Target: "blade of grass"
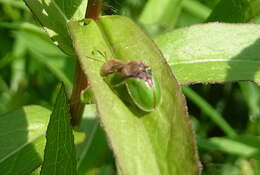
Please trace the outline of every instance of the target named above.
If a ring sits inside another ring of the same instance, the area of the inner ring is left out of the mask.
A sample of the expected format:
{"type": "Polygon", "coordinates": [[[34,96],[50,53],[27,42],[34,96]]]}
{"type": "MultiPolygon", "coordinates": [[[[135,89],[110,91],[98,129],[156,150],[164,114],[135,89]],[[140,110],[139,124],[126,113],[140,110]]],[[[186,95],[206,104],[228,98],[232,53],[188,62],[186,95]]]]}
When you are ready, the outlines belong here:
{"type": "Polygon", "coordinates": [[[105,167],[113,161],[112,154],[112,153],[108,146],[106,139],[105,134],[100,125],[97,116],[98,114],[96,110],[96,105],[91,104],[93,105],[86,105],[84,111],[82,120],[79,129],[84,132],[85,132],[87,137],[83,142],[78,145],[77,144],[78,165],[77,163],[78,171],[79,175],[95,175],[101,173],[105,167]],[[95,159],[92,158],[95,157],[95,159]]]}
{"type": "Polygon", "coordinates": [[[207,139],[202,139],[198,138],[198,144],[202,149],[206,149],[212,151],[219,151],[230,154],[248,158],[255,158],[259,159],[260,152],[259,145],[260,147],[260,143],[259,138],[252,136],[254,137],[249,138],[242,136],[240,136],[240,137],[236,139],[234,137],[234,139],[222,137],[213,137],[206,140],[207,139]],[[252,142],[253,140],[253,144],[252,142]]]}
{"type": "Polygon", "coordinates": [[[175,24],[178,18],[179,12],[180,14],[182,0],[159,0],[161,1],[153,0],[149,0],[146,4],[144,9],[141,15],[140,16],[139,21],[144,24],[157,24],[164,26],[169,26],[173,27],[175,24]],[[157,7],[160,6],[160,8],[157,7]]]}
{"type": "Polygon", "coordinates": [[[184,10],[185,10],[195,16],[201,19],[206,20],[209,16],[211,12],[211,8],[210,10],[207,6],[204,5],[200,2],[196,0],[183,0],[182,6],[184,10]]]}
{"type": "Polygon", "coordinates": [[[207,101],[202,98],[194,91],[191,88],[184,86],[183,89],[184,94],[195,104],[204,112],[207,116],[221,128],[226,135],[232,137],[237,135],[235,131],[224,119],[214,108],[207,103],[207,101]]]}

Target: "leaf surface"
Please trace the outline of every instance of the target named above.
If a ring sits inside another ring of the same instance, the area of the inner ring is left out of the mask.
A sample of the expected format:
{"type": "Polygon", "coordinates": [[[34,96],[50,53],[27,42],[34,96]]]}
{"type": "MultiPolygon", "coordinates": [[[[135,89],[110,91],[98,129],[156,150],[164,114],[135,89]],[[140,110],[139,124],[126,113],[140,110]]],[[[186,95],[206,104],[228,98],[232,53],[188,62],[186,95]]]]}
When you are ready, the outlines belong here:
{"type": "Polygon", "coordinates": [[[203,139],[198,139],[198,145],[203,149],[209,150],[212,151],[219,151],[230,154],[237,155],[241,157],[251,158],[255,158],[259,160],[260,150],[259,151],[260,142],[259,138],[255,136],[246,136],[242,135],[242,136],[230,138],[222,137],[214,137],[207,139],[209,140],[203,139]]]}
{"type": "Polygon", "coordinates": [[[56,44],[66,53],[70,55],[74,55],[74,53],[69,35],[67,29],[67,22],[70,20],[79,20],[84,19],[87,6],[88,0],[24,0],[27,5],[49,35],[54,42],[56,44]]]}
{"type": "Polygon", "coordinates": [[[69,106],[68,104],[64,86],[62,85],[61,87],[55,103],[54,109],[50,118],[46,135],[46,144],[44,154],[44,159],[41,171],[41,175],[59,174],[66,175],[76,175],[76,155],[74,143],[74,139],[71,126],[70,125],[70,119],[69,106]]]}
{"type": "Polygon", "coordinates": [[[15,32],[16,36],[19,36],[23,41],[24,46],[29,52],[32,57],[33,58],[41,64],[45,65],[60,81],[64,82],[65,86],[70,88],[72,87],[73,77],[74,73],[73,73],[75,65],[75,60],[72,58],[66,55],[62,52],[53,44],[45,33],[35,32],[23,30],[22,30],[18,32],[15,32]]]}
{"type": "Polygon", "coordinates": [[[181,84],[204,83],[209,83],[229,81],[235,81],[244,80],[253,81],[260,85],[260,25],[254,24],[235,24],[213,23],[197,25],[176,30],[162,35],[156,38],[155,41],[163,53],[169,65],[170,65],[178,80],[181,84]]]}
{"type": "Polygon", "coordinates": [[[43,154],[45,143],[45,132],[47,128],[47,124],[49,120],[50,111],[42,107],[38,106],[28,106],[21,109],[11,112],[5,114],[0,116],[0,174],[3,175],[10,174],[15,175],[28,174],[38,167],[42,163],[43,154]]]}
{"type": "Polygon", "coordinates": [[[140,21],[144,23],[145,24],[159,24],[169,26],[169,21],[171,24],[175,24],[181,8],[181,4],[182,0],[161,0],[159,4],[157,0],[149,0],[146,4],[144,9],[140,17],[140,21]],[[159,8],[158,9],[158,4],[161,7],[159,8]]]}
{"type": "Polygon", "coordinates": [[[260,0],[249,0],[251,1],[245,0],[232,0],[228,1],[224,0],[221,0],[214,9],[207,20],[207,22],[217,21],[220,22],[227,22],[236,23],[247,22],[249,21],[258,15],[259,15],[260,11],[260,0]]]}
{"type": "Polygon", "coordinates": [[[88,20],[84,23],[74,22],[69,22],[69,28],[74,44],[75,49],[85,73],[89,79],[96,102],[102,124],[109,139],[110,144],[114,152],[118,166],[122,174],[127,175],[143,175],[147,174],[152,175],[162,174],[167,175],[189,175],[199,174],[198,160],[192,133],[185,106],[183,96],[177,83],[172,74],[171,70],[163,59],[159,51],[153,43],[129,18],[117,16],[99,18],[98,25],[95,21],[88,20]],[[150,65],[154,73],[157,77],[162,90],[162,102],[152,113],[145,113],[132,109],[130,105],[125,105],[104,80],[100,73],[101,66],[105,63],[101,61],[96,61],[97,59],[105,61],[107,59],[96,53],[96,49],[105,54],[107,58],[116,58],[124,61],[135,60],[141,60],[150,65]],[[187,167],[186,171],[182,171],[187,167]]]}
{"type": "Polygon", "coordinates": [[[109,148],[106,139],[105,134],[99,123],[97,116],[98,114],[97,115],[96,105],[86,105],[85,108],[82,120],[80,126],[80,130],[84,131],[85,134],[86,132],[86,137],[84,141],[77,145],[78,165],[77,163],[78,170],[78,174],[81,175],[91,175],[102,174],[105,170],[106,174],[103,175],[110,175],[114,174],[113,168],[111,168],[111,165],[109,166],[113,160],[113,156],[110,149],[109,148]]]}

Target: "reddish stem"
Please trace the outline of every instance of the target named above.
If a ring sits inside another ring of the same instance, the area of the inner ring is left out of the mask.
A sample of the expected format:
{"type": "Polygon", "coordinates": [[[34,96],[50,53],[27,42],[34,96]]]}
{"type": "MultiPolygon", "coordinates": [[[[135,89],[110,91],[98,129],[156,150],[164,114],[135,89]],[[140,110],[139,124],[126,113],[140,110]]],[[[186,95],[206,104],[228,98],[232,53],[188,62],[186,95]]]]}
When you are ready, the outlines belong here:
{"type": "Polygon", "coordinates": [[[82,103],[80,99],[81,91],[87,88],[88,88],[88,82],[87,78],[82,70],[78,61],[77,60],[76,67],[76,73],[75,78],[74,85],[71,97],[70,110],[72,117],[71,122],[72,126],[74,126],[78,125],[81,119],[84,109],[84,103],[82,103]]]}
{"type": "Polygon", "coordinates": [[[101,0],[89,0],[87,10],[85,17],[87,18],[91,18],[95,20],[98,19],[100,13],[101,7],[101,0]]]}
{"type": "MultiPolygon", "coordinates": [[[[84,103],[82,103],[80,99],[81,91],[89,87],[89,84],[87,78],[82,70],[78,59],[77,58],[76,68],[76,72],[74,84],[71,97],[70,110],[72,118],[71,121],[72,126],[77,126],[80,122],[84,109],[84,103]]],[[[98,19],[100,13],[101,7],[101,1],[99,0],[89,0],[88,3],[88,5],[85,17],[87,18],[91,18],[95,20],[98,19]]]]}

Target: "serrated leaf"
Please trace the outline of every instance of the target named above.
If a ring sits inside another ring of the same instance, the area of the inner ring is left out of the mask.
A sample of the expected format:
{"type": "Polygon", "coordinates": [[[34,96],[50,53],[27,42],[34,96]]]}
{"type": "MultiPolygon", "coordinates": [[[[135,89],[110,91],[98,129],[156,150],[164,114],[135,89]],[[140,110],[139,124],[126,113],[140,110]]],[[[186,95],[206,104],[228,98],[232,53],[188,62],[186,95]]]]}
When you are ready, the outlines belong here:
{"type": "Polygon", "coordinates": [[[44,154],[44,159],[41,171],[41,175],[59,174],[66,175],[76,175],[76,156],[74,143],[74,139],[71,126],[70,125],[70,119],[69,106],[67,100],[68,100],[66,94],[63,84],[60,88],[59,93],[57,97],[53,112],[52,112],[48,126],[46,136],[46,144],[44,154]]]}
{"type": "Polygon", "coordinates": [[[28,106],[23,108],[0,116],[0,175],[15,175],[28,174],[38,167],[42,161],[45,142],[45,137],[44,137],[47,126],[48,120],[49,122],[50,111],[42,107],[38,106],[28,106]]]}
{"type": "Polygon", "coordinates": [[[209,83],[244,80],[253,81],[260,84],[260,25],[252,24],[235,24],[213,23],[197,25],[173,31],[162,35],[156,38],[155,41],[163,53],[176,76],[178,81],[182,84],[203,83],[209,83]]]}
{"type": "Polygon", "coordinates": [[[72,47],[71,40],[68,33],[67,28],[67,22],[70,20],[79,20],[84,19],[88,1],[86,0],[24,0],[25,2],[32,12],[37,18],[51,38],[54,42],[56,44],[66,53],[70,55],[74,55],[74,51],[72,47]]]}
{"type": "Polygon", "coordinates": [[[84,71],[88,77],[95,97],[102,124],[108,137],[119,167],[123,175],[143,175],[147,174],[152,175],[158,174],[171,175],[189,175],[199,174],[198,161],[194,143],[193,136],[187,116],[184,100],[179,87],[173,76],[171,71],[163,59],[155,45],[150,40],[132,21],[125,17],[115,16],[110,17],[103,17],[98,20],[98,25],[93,21],[89,20],[85,23],[73,22],[69,22],[69,28],[79,60],[84,71]],[[100,70],[103,63],[89,58],[102,59],[102,57],[93,54],[97,49],[101,52],[106,53],[108,59],[113,57],[124,61],[135,60],[141,60],[149,64],[156,75],[162,90],[162,102],[154,112],[144,114],[132,111],[128,108],[110,88],[100,74],[100,70]],[[114,54],[113,56],[110,48],[113,48],[114,54]]]}

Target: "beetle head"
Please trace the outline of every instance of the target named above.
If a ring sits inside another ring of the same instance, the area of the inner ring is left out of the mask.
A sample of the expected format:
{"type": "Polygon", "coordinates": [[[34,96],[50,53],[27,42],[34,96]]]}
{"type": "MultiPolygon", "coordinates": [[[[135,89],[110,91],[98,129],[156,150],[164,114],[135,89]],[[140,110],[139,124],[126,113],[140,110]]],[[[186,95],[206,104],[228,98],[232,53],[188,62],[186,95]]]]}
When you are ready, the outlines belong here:
{"type": "Polygon", "coordinates": [[[121,72],[122,68],[124,67],[125,63],[119,60],[115,59],[113,59],[109,60],[106,64],[105,63],[101,69],[102,76],[103,75],[107,75],[118,72],[121,72]]]}

